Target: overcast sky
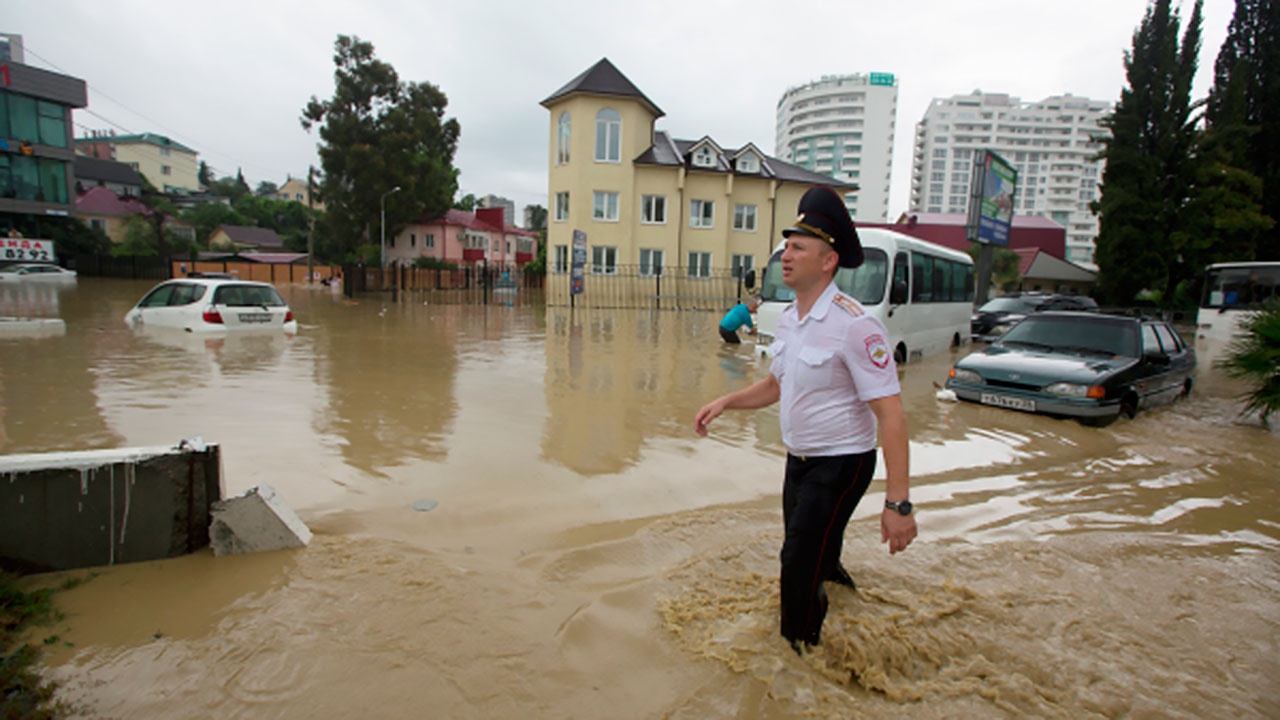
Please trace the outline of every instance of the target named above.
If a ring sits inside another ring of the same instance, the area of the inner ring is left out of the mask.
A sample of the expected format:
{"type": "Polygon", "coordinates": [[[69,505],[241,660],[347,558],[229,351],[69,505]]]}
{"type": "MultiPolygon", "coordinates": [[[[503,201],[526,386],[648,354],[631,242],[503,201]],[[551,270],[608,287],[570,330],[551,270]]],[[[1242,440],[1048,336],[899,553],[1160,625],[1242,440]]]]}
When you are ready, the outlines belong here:
{"type": "MultiPolygon", "coordinates": [[[[77,137],[92,129],[161,133],[193,148],[222,176],[242,169],[250,185],[304,175],[316,158],[316,135],[305,132],[297,120],[310,96],[332,96],[332,46],[338,34],[353,34],[373,43],[379,58],[392,64],[404,80],[433,82],[445,92],[463,131],[454,165],[460,169],[460,193],[505,195],[518,205],[546,204],[549,113],[537,103],[605,56],[666,113],[657,126],[684,140],[709,135],[724,147],[753,143],[773,155],[776,102],[788,87],[833,74],[889,72],[900,82],[890,217],[907,209],[912,131],[932,99],[974,91],[1004,92],[1030,102],[1064,92],[1114,102],[1125,83],[1122,61],[1149,0],[989,0],[974,4],[952,0],[654,0],[643,4],[594,0],[366,0],[360,3],[329,0],[224,0],[204,3],[127,0],[0,0],[0,31],[23,34],[29,64],[84,78],[89,88],[89,108],[75,112],[77,137]]],[[[1211,86],[1213,65],[1233,12],[1234,0],[1205,0],[1203,38],[1195,94],[1201,98],[1211,86]]],[[[1192,1],[1182,0],[1184,26],[1192,1]]]]}

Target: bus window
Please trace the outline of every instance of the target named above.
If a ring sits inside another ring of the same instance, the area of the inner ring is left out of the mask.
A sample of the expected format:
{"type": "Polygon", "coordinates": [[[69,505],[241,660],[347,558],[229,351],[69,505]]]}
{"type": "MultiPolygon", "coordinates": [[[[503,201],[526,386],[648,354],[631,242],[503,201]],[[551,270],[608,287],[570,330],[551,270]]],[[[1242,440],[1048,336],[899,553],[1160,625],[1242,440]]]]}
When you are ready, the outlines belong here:
{"type": "Polygon", "coordinates": [[[1206,284],[1206,295],[1201,307],[1210,308],[1221,308],[1252,307],[1260,305],[1280,293],[1280,265],[1261,265],[1253,267],[1234,267],[1214,268],[1210,270],[1206,284]]]}
{"type": "Polygon", "coordinates": [[[887,254],[878,248],[864,248],[864,263],[855,269],[842,268],[837,271],[836,282],[839,289],[857,300],[864,306],[876,305],[882,302],[885,296],[885,280],[887,276],[887,254]]]}
{"type": "Polygon", "coordinates": [[[933,258],[920,253],[912,253],[912,274],[913,278],[912,303],[923,303],[932,302],[934,297],[933,282],[933,258]]]}
{"type": "Polygon", "coordinates": [[[910,280],[909,279],[909,261],[907,253],[900,252],[895,254],[894,263],[893,284],[895,288],[901,288],[902,303],[905,303],[909,297],[910,280]]]}

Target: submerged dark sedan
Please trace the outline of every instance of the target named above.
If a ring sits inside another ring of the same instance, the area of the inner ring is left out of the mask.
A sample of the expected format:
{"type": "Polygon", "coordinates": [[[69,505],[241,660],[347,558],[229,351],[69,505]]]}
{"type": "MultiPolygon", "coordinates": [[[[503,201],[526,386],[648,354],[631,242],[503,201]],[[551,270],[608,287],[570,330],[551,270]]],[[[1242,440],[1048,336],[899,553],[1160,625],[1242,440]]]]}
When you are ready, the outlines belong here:
{"type": "Polygon", "coordinates": [[[993,342],[1028,315],[1049,310],[1088,311],[1098,311],[1098,304],[1088,296],[1076,295],[1049,294],[1038,292],[1016,292],[992,299],[977,309],[970,318],[971,339],[976,342],[993,342]]]}
{"type": "Polygon", "coordinates": [[[1029,412],[1075,417],[1088,424],[1107,424],[1123,413],[1132,418],[1139,410],[1190,393],[1196,361],[1195,353],[1170,324],[1157,320],[1079,312],[1050,311],[1026,317],[995,343],[960,359],[952,369],[946,386],[963,400],[1029,412]]]}

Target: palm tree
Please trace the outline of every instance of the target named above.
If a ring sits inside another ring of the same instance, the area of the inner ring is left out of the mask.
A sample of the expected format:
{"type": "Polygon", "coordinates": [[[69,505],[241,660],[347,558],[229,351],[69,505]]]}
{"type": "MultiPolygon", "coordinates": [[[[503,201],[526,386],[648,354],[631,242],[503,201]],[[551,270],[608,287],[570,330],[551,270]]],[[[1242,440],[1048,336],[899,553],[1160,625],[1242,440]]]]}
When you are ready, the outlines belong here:
{"type": "Polygon", "coordinates": [[[1273,299],[1261,311],[1240,323],[1245,333],[1236,338],[1229,347],[1226,356],[1217,363],[1229,376],[1248,382],[1254,388],[1245,395],[1247,403],[1241,414],[1258,411],[1264,426],[1269,427],[1269,416],[1280,411],[1280,300],[1273,299]]]}

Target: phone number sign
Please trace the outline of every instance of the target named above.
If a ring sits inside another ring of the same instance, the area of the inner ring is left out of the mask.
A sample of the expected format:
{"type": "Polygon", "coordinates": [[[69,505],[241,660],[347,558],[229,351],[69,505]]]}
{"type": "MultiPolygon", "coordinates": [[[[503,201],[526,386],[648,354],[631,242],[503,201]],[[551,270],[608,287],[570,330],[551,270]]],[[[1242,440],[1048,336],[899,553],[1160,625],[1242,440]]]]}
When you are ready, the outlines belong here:
{"type": "Polygon", "coordinates": [[[7,261],[27,261],[50,262],[54,261],[54,242],[50,240],[39,240],[20,238],[0,238],[0,259],[7,261]]]}

